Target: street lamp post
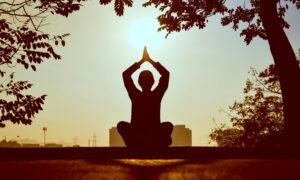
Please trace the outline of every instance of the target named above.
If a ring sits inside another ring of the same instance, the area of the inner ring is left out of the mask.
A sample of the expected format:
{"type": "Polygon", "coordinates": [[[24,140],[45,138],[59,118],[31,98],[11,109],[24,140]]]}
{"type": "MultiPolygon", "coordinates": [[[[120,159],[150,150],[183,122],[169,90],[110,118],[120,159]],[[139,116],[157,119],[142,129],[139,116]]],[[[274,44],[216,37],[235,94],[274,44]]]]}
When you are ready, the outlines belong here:
{"type": "Polygon", "coordinates": [[[47,128],[46,127],[42,127],[44,128],[42,129],[44,133],[44,148],[46,144],[46,134],[47,128]]]}

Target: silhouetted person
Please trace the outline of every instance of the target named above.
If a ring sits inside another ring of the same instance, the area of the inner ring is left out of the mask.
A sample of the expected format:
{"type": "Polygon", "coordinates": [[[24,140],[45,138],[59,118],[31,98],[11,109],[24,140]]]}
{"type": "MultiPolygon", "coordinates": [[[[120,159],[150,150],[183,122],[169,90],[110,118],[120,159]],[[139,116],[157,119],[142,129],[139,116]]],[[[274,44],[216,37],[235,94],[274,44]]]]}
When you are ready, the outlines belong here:
{"type": "Polygon", "coordinates": [[[135,63],[123,72],[123,78],[125,86],[127,90],[132,103],[131,118],[131,123],[125,122],[123,121],[118,123],[117,127],[119,132],[123,139],[126,145],[130,147],[166,147],[172,144],[171,134],[173,129],[173,125],[169,122],[165,122],[161,123],[160,118],[160,113],[161,101],[165,92],[168,87],[169,78],[169,74],[168,70],[163,67],[159,62],[154,62],[149,56],[145,46],[143,57],[139,62],[135,63]],[[147,70],[142,71],[139,76],[138,82],[142,89],[142,91],[136,88],[133,81],[131,77],[134,72],[146,61],[153,65],[153,66],[161,75],[158,86],[153,90],[151,90],[154,83],[154,78],[151,72],[147,70]]]}

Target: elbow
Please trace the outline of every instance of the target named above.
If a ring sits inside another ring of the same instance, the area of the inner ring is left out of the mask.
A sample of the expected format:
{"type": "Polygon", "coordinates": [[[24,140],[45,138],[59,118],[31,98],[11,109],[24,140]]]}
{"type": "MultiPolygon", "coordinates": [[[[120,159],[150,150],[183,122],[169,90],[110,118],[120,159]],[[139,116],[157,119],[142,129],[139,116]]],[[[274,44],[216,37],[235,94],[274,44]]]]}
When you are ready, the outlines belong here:
{"type": "Polygon", "coordinates": [[[125,82],[128,76],[127,77],[126,72],[123,72],[122,75],[123,81],[125,82]]]}
{"type": "Polygon", "coordinates": [[[129,81],[127,80],[131,79],[131,74],[126,71],[125,70],[122,74],[123,80],[125,81],[129,81]]]}
{"type": "Polygon", "coordinates": [[[164,74],[165,77],[169,79],[170,73],[167,69],[164,74]]]}
{"type": "Polygon", "coordinates": [[[166,81],[168,81],[170,76],[170,73],[167,71],[165,72],[162,74],[161,73],[161,78],[165,80],[166,81]]]}
{"type": "Polygon", "coordinates": [[[130,76],[130,75],[127,70],[122,73],[122,77],[125,78],[129,76],[130,76]]]}

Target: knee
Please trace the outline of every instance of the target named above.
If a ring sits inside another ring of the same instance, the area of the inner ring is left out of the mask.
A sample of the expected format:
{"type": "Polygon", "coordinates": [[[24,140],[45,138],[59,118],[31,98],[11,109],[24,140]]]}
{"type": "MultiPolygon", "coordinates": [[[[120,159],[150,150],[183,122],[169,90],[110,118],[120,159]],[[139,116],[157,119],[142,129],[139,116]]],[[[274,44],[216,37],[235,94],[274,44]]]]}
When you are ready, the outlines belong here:
{"type": "Polygon", "coordinates": [[[128,130],[130,126],[130,123],[123,121],[122,121],[117,124],[117,128],[119,133],[122,134],[128,130]]]}
{"type": "Polygon", "coordinates": [[[165,133],[170,134],[172,133],[173,129],[173,124],[169,122],[163,122],[162,124],[162,128],[165,133]]]}

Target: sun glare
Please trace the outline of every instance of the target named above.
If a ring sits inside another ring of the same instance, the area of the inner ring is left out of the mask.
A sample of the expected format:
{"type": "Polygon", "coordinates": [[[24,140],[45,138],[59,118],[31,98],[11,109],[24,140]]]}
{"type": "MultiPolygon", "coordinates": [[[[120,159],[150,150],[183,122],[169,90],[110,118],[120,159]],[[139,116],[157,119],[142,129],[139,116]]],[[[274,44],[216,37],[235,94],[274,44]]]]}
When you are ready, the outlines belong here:
{"type": "Polygon", "coordinates": [[[159,24],[155,18],[151,19],[143,18],[145,19],[140,19],[133,21],[129,24],[128,33],[128,39],[129,43],[133,46],[134,49],[139,50],[143,47],[146,46],[153,50],[158,49],[161,45],[164,39],[164,33],[156,31],[158,30],[159,24]]]}

